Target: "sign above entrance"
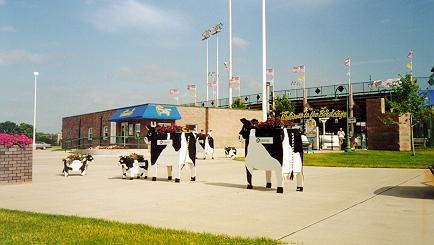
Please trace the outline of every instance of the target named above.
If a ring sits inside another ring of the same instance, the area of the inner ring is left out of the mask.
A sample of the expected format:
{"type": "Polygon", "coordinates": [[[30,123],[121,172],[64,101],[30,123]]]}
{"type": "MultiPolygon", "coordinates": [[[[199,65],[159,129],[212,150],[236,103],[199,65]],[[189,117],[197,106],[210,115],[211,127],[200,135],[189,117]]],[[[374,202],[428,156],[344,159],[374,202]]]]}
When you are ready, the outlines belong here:
{"type": "Polygon", "coordinates": [[[143,105],[135,106],[116,110],[110,117],[109,120],[110,122],[119,121],[125,121],[137,119],[148,119],[173,120],[177,120],[181,119],[180,114],[176,106],[166,105],[145,104],[143,105]]]}
{"type": "Polygon", "coordinates": [[[342,118],[346,118],[346,112],[338,110],[334,110],[334,109],[330,110],[326,108],[322,108],[320,111],[310,108],[308,110],[302,113],[298,113],[298,114],[291,112],[292,113],[287,113],[283,112],[281,118],[281,119],[286,120],[304,119],[317,118],[336,118],[340,119],[342,118]]]}

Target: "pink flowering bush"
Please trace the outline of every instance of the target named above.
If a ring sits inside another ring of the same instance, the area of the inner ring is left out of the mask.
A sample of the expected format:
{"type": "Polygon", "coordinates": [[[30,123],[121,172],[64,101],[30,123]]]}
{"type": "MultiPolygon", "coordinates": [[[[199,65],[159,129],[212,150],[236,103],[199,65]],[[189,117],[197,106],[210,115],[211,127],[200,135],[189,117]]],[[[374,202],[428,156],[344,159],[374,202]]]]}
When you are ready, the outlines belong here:
{"type": "Polygon", "coordinates": [[[13,145],[17,145],[23,148],[32,143],[32,140],[26,136],[22,134],[20,135],[16,134],[12,135],[10,134],[0,133],[0,145],[2,145],[8,148],[12,147],[13,145]]]}
{"type": "Polygon", "coordinates": [[[281,118],[275,117],[277,118],[269,118],[264,122],[257,122],[257,124],[258,128],[263,129],[284,128],[291,128],[295,126],[295,125],[292,121],[288,120],[282,120],[281,118]]]}

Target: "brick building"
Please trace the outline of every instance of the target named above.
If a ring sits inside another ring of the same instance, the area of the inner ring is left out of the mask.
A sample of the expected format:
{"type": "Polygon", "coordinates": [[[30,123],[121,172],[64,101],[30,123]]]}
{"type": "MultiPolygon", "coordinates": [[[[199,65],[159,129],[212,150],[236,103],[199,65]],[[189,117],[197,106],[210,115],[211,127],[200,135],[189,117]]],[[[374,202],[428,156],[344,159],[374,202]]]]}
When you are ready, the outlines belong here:
{"type": "Polygon", "coordinates": [[[190,128],[196,127],[198,131],[203,130],[206,132],[212,130],[216,148],[221,148],[228,146],[242,147],[242,145],[238,140],[238,133],[241,127],[240,118],[261,118],[261,111],[253,110],[246,110],[192,107],[168,105],[156,104],[145,104],[85,114],[62,118],[62,127],[63,147],[69,147],[73,148],[77,147],[84,148],[112,145],[116,144],[128,146],[131,148],[146,148],[143,138],[147,132],[147,126],[154,122],[160,125],[186,125],[190,128]]]}

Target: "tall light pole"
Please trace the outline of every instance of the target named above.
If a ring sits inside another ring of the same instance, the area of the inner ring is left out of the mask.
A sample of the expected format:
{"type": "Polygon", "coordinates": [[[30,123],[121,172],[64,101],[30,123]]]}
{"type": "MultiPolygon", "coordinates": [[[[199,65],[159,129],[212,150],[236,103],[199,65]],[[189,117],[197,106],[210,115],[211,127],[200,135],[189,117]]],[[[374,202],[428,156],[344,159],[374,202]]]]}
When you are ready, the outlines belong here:
{"type": "Polygon", "coordinates": [[[36,104],[37,86],[37,78],[39,74],[39,72],[35,72],[33,73],[34,77],[34,110],[33,127],[33,150],[36,150],[36,104]]]}
{"type": "Polygon", "coordinates": [[[218,37],[218,33],[222,31],[223,24],[220,22],[209,30],[211,35],[216,35],[216,46],[217,44],[216,53],[216,75],[216,106],[218,106],[219,94],[219,54],[218,49],[219,51],[219,46],[218,41],[219,41],[218,37]]]}
{"type": "Polygon", "coordinates": [[[232,19],[231,14],[232,16],[231,5],[232,0],[229,0],[229,66],[228,70],[229,70],[228,78],[229,84],[228,82],[229,92],[229,108],[233,107],[232,106],[232,91],[231,82],[230,82],[232,79],[232,19]]]}
{"type": "Polygon", "coordinates": [[[267,120],[267,107],[268,101],[266,100],[267,96],[266,93],[267,89],[266,82],[266,19],[265,12],[266,4],[265,0],[262,0],[262,111],[263,115],[262,120],[265,121],[267,120]]]}
{"type": "Polygon", "coordinates": [[[206,31],[202,33],[202,40],[205,40],[206,42],[206,101],[210,100],[209,99],[209,94],[208,90],[209,78],[208,80],[209,75],[208,54],[208,39],[210,36],[210,30],[206,30],[206,31]]]}

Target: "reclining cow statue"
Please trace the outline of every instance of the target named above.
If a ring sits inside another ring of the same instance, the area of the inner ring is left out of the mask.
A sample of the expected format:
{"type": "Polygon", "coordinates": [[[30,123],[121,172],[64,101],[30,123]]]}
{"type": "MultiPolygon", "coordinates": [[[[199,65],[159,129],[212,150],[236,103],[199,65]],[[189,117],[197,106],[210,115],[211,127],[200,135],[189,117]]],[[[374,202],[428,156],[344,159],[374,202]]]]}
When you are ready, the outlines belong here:
{"type": "Polygon", "coordinates": [[[142,155],[136,160],[131,158],[128,156],[121,156],[119,162],[119,164],[122,168],[122,178],[124,179],[128,178],[131,180],[134,178],[139,178],[145,175],[144,179],[147,179],[148,165],[148,160],[145,160],[142,155]]]}
{"type": "Polygon", "coordinates": [[[213,160],[214,158],[214,140],[212,137],[210,131],[208,134],[199,133],[196,137],[196,156],[202,155],[203,159],[206,159],[209,154],[213,160]]]}
{"type": "Polygon", "coordinates": [[[172,171],[175,178],[175,182],[180,182],[180,176],[181,170],[187,163],[190,167],[191,173],[191,181],[196,181],[196,169],[195,165],[196,155],[196,140],[195,135],[191,132],[187,133],[187,132],[162,133],[158,131],[159,128],[153,125],[147,126],[148,132],[144,139],[150,144],[150,159],[149,174],[152,178],[152,181],[156,181],[157,173],[157,166],[166,166],[168,173],[168,180],[172,180],[172,171]]]}
{"type": "Polygon", "coordinates": [[[243,124],[240,134],[240,139],[245,139],[245,161],[248,185],[246,189],[252,189],[252,170],[266,170],[266,188],[271,188],[271,171],[274,171],[277,182],[277,193],[283,193],[283,180],[284,174],[288,179],[292,179],[295,173],[297,176],[297,191],[303,191],[303,177],[302,173],[303,157],[303,150],[302,146],[301,135],[299,131],[295,129],[280,128],[268,129],[262,129],[257,127],[253,122],[244,118],[240,120],[243,124]]]}
{"type": "Polygon", "coordinates": [[[94,157],[89,154],[88,154],[81,157],[82,160],[76,160],[78,159],[73,160],[69,158],[68,157],[63,159],[64,167],[63,171],[62,172],[66,178],[70,173],[70,171],[77,172],[79,172],[82,176],[86,175],[86,172],[88,167],[88,163],[90,162],[94,162],[94,157]]]}

